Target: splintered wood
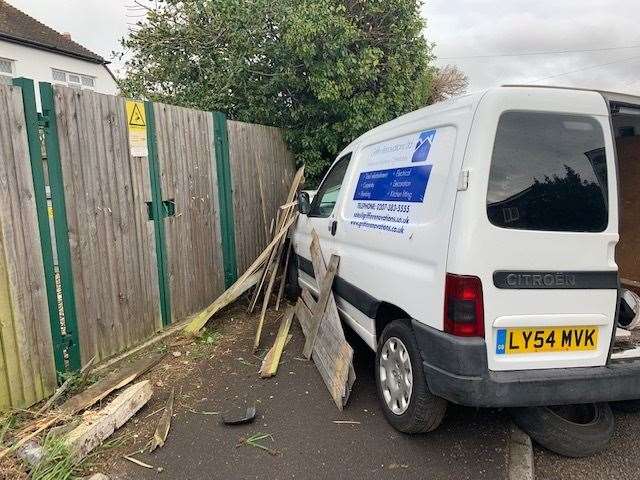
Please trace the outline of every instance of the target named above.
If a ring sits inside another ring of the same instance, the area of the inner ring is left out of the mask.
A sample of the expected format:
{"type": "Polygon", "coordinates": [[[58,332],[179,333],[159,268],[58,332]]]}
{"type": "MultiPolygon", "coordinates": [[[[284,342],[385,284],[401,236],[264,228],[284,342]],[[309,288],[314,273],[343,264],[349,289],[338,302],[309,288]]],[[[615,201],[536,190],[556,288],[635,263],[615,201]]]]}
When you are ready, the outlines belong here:
{"type": "Polygon", "coordinates": [[[197,334],[214,314],[234,301],[253,286],[257,284],[253,297],[251,309],[255,306],[263,287],[267,282],[267,289],[264,295],[263,303],[254,341],[254,348],[258,348],[267,307],[269,302],[280,264],[286,237],[290,227],[295,223],[298,213],[294,209],[295,203],[293,199],[304,178],[304,167],[301,167],[296,174],[283,209],[278,211],[283,212],[277,219],[274,235],[272,240],[239,279],[211,304],[194,316],[184,329],[184,333],[193,335],[197,334]]]}
{"type": "Polygon", "coordinates": [[[345,338],[332,289],[333,280],[339,263],[339,257],[332,255],[328,269],[325,263],[317,234],[314,230],[312,234],[311,255],[315,276],[319,291],[319,299],[317,303],[306,289],[297,303],[295,312],[306,338],[304,352],[310,354],[338,409],[342,410],[348,400],[355,377],[355,372],[353,368],[353,351],[345,338]]]}
{"type": "Polygon", "coordinates": [[[153,392],[149,380],[145,380],[129,387],[104,408],[98,411],[86,414],[81,424],[63,436],[63,440],[73,457],[75,461],[80,461],[124,424],[141,408],[146,404],[151,397],[153,392]]]}
{"type": "Polygon", "coordinates": [[[289,337],[288,333],[291,325],[294,314],[294,307],[289,307],[282,320],[273,346],[268,352],[263,361],[259,373],[262,378],[268,378],[274,376],[277,371],[282,353],[289,337]]]}

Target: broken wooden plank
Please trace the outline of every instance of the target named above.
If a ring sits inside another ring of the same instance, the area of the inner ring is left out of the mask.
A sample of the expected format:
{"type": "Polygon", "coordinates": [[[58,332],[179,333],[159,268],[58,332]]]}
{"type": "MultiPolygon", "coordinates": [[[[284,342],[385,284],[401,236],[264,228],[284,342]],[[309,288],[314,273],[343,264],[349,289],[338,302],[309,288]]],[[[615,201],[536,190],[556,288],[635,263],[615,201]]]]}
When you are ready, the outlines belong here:
{"type": "Polygon", "coordinates": [[[149,446],[149,453],[164,445],[170,428],[173,411],[175,389],[172,389],[171,393],[168,399],[157,425],[152,439],[149,446]]]}
{"type": "Polygon", "coordinates": [[[89,387],[85,390],[66,401],[60,408],[61,412],[72,415],[89,407],[108,396],[112,392],[125,386],[146,372],[151,368],[160,362],[165,355],[163,352],[144,356],[132,364],[123,367],[117,371],[112,373],[89,387]]]}
{"type": "MultiPolygon", "coordinates": [[[[308,359],[311,358],[312,349],[317,335],[318,329],[325,313],[329,298],[333,296],[332,291],[333,282],[336,274],[339,262],[339,257],[332,254],[326,274],[322,280],[318,280],[319,292],[319,297],[314,309],[309,331],[305,343],[303,350],[303,356],[308,359]]],[[[312,255],[315,253],[312,250],[312,255]]]]}
{"type": "MultiPolygon", "coordinates": [[[[277,275],[278,268],[281,262],[282,250],[284,243],[285,237],[283,236],[278,244],[274,249],[275,255],[273,259],[273,268],[270,276],[268,285],[264,294],[263,302],[254,340],[254,352],[258,349],[265,317],[274,283],[277,275]]],[[[297,213],[294,216],[295,219],[297,217],[297,213]]],[[[288,219],[288,216],[284,217],[288,219]]]]}
{"type": "Polygon", "coordinates": [[[0,459],[15,450],[45,430],[57,424],[63,420],[77,413],[90,407],[107,396],[114,391],[128,384],[157,364],[164,356],[163,352],[154,355],[146,356],[131,364],[124,367],[100,380],[82,392],[72,397],[62,404],[55,412],[32,423],[16,434],[17,441],[11,446],[0,451],[0,459]]]}
{"type": "Polygon", "coordinates": [[[154,466],[141,461],[131,456],[127,455],[123,455],[123,458],[135,464],[144,468],[151,469],[155,469],[155,467],[154,466]]]}
{"type": "Polygon", "coordinates": [[[308,289],[304,288],[303,289],[300,297],[303,301],[303,302],[309,311],[313,312],[315,309],[316,301],[313,296],[308,289]]]}
{"type": "Polygon", "coordinates": [[[125,423],[141,408],[147,403],[153,393],[150,381],[146,380],[129,387],[121,393],[103,409],[85,415],[82,423],[63,437],[63,441],[76,462],[80,461],[125,423]]]}
{"type": "MultiPolygon", "coordinates": [[[[304,329],[308,328],[311,322],[312,316],[312,312],[302,298],[299,298],[296,304],[295,309],[295,314],[304,329]]],[[[306,331],[302,331],[306,335],[306,331]]]]}
{"type": "MultiPolygon", "coordinates": [[[[38,416],[49,410],[54,403],[66,392],[77,379],[75,376],[69,376],[40,409],[37,412],[38,416]]],[[[92,367],[96,357],[94,355],[80,371],[80,383],[82,384],[86,379],[92,367]]]]}
{"type": "MultiPolygon", "coordinates": [[[[288,193],[286,203],[287,207],[283,210],[284,214],[279,217],[280,221],[276,223],[276,232],[281,231],[291,213],[292,202],[297,191],[304,178],[304,165],[296,172],[288,193]]],[[[272,254],[262,270],[262,275],[257,288],[254,290],[248,311],[251,313],[253,312],[266,278],[267,278],[273,258],[272,254]]],[[[297,215],[297,211],[294,216],[295,218],[297,215]]],[[[280,214],[280,208],[277,213],[280,214]]]]}
{"type": "MultiPolygon", "coordinates": [[[[345,339],[334,296],[330,294],[327,304],[324,317],[320,323],[312,353],[312,358],[338,409],[342,410],[348,400],[355,377],[355,372],[353,368],[353,351],[345,339]]],[[[316,250],[319,254],[311,254],[316,279],[325,278],[327,269],[320,247],[319,239],[316,232],[312,231],[311,251],[316,250]]],[[[297,310],[297,316],[305,335],[309,335],[311,315],[300,306],[297,310]]],[[[303,290],[302,298],[309,309],[313,313],[317,304],[308,291],[303,290]]]]}
{"type": "Polygon", "coordinates": [[[288,245],[283,271],[281,277],[280,285],[278,291],[277,297],[276,299],[275,310],[278,311],[283,295],[284,289],[287,279],[287,277],[289,262],[292,252],[292,239],[288,245]]]}
{"type": "Polygon", "coordinates": [[[278,232],[274,238],[242,276],[218,298],[210,305],[194,316],[193,320],[185,327],[184,332],[188,334],[196,334],[216,312],[223,308],[236,299],[249,288],[257,281],[256,271],[261,264],[268,258],[273,248],[286,232],[291,225],[297,220],[295,216],[288,221],[280,232],[278,232]]]}
{"type": "MultiPolygon", "coordinates": [[[[284,236],[276,245],[272,251],[265,265],[262,270],[262,276],[258,285],[254,291],[248,312],[253,313],[255,307],[265,281],[273,271],[277,271],[281,254],[282,246],[287,236],[284,236]]],[[[281,222],[286,223],[291,217],[291,212],[286,211],[280,220],[281,222]]],[[[278,223],[277,228],[277,232],[281,231],[283,227],[278,223]]],[[[297,217],[297,213],[293,217],[297,217]]]]}
{"type": "Polygon", "coordinates": [[[288,334],[294,314],[294,307],[289,307],[282,320],[273,345],[265,357],[261,366],[260,373],[261,378],[268,378],[274,376],[277,371],[282,353],[287,340],[288,334]]]}

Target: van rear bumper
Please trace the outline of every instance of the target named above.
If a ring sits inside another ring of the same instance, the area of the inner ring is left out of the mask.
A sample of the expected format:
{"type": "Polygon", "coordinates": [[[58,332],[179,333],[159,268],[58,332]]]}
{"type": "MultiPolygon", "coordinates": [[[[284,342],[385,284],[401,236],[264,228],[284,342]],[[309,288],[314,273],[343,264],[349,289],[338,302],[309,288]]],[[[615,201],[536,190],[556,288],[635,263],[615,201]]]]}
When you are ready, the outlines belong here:
{"type": "Polygon", "coordinates": [[[489,371],[487,364],[487,351],[484,339],[456,337],[413,321],[413,327],[423,358],[424,373],[431,392],[452,402],[462,405],[478,407],[506,407],[552,405],[640,399],[640,360],[619,360],[602,367],[592,367],[507,371],[489,371]]]}

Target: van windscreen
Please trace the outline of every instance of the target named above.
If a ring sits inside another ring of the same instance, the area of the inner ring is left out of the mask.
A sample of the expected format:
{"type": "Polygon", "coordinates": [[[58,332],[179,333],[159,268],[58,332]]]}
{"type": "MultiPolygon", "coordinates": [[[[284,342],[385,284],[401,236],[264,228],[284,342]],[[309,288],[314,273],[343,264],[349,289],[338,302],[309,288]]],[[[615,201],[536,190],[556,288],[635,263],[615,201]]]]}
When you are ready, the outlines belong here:
{"type": "Polygon", "coordinates": [[[503,113],[499,120],[492,157],[487,198],[487,210],[489,219],[494,225],[505,228],[552,231],[597,232],[605,230],[608,223],[607,190],[607,172],[603,130],[597,120],[593,117],[550,113],[512,111],[503,113]]]}

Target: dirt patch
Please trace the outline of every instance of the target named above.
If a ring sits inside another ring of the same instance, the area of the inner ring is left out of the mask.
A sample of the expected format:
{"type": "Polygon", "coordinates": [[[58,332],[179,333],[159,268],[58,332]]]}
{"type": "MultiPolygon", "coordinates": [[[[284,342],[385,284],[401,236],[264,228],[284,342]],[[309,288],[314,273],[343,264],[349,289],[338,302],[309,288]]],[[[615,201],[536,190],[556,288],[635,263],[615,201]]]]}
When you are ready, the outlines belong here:
{"type": "MultiPolygon", "coordinates": [[[[220,412],[218,407],[212,408],[213,399],[207,393],[215,383],[224,384],[225,370],[216,370],[217,375],[211,376],[211,365],[222,365],[236,362],[252,368],[257,372],[270,341],[263,342],[264,346],[255,355],[233,358],[239,340],[256,322],[256,315],[247,314],[247,303],[238,303],[216,316],[197,339],[180,338],[179,334],[172,336],[125,361],[132,362],[152,351],[162,351],[167,353],[162,361],[148,373],[140,378],[151,381],[154,391],[152,398],[130,421],[113,435],[109,442],[95,453],[85,467],[85,473],[104,472],[113,472],[115,463],[121,463],[124,455],[135,456],[145,450],[154,432],[156,425],[171,391],[175,390],[174,417],[185,414],[218,419],[220,412]],[[201,374],[207,370],[207,377],[201,374]]],[[[267,311],[266,325],[276,324],[283,313],[282,307],[279,312],[267,311]]],[[[113,365],[114,369],[121,365],[113,365]]]]}

